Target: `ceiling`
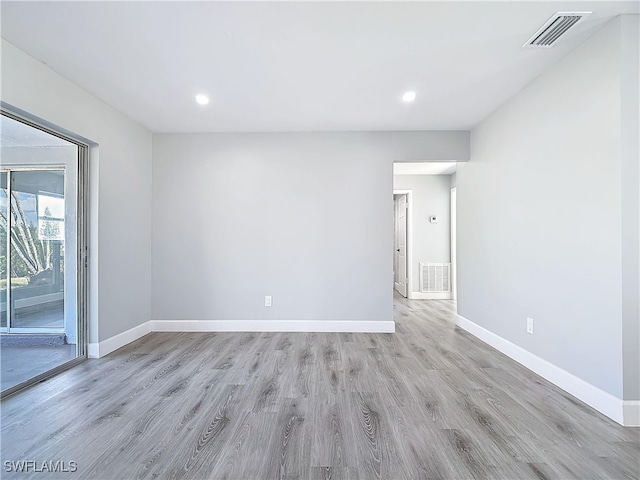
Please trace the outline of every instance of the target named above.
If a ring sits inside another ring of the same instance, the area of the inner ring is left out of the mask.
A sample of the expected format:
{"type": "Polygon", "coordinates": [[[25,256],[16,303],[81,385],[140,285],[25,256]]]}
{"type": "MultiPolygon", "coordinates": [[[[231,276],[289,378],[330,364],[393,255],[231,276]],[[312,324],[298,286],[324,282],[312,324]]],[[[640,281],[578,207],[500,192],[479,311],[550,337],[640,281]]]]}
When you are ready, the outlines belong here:
{"type": "Polygon", "coordinates": [[[394,163],[393,168],[393,175],[448,175],[456,172],[456,162],[424,162],[406,163],[394,163]]]}
{"type": "Polygon", "coordinates": [[[619,13],[638,13],[638,2],[539,1],[535,2],[177,2],[155,1],[105,2],[16,2],[0,1],[2,37],[154,132],[210,132],[347,131],[469,129],[619,13]],[[587,19],[570,30],[552,49],[521,49],[526,40],[557,11],[593,11],[587,19]],[[409,89],[418,95],[412,104],[403,103],[400,96],[409,89]],[[209,95],[212,101],[206,106],[197,105],[194,96],[201,93],[209,95]]]}

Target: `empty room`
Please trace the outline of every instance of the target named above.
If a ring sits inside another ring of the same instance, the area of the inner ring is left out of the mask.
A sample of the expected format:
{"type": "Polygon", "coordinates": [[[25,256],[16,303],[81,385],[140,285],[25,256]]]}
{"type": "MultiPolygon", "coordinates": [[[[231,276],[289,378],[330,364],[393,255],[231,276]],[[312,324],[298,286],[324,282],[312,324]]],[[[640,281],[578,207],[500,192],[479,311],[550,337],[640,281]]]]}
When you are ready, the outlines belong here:
{"type": "Polygon", "coordinates": [[[640,4],[636,1],[427,1],[423,2],[9,1],[0,1],[0,474],[1,478],[114,479],[640,479],[640,4]]]}

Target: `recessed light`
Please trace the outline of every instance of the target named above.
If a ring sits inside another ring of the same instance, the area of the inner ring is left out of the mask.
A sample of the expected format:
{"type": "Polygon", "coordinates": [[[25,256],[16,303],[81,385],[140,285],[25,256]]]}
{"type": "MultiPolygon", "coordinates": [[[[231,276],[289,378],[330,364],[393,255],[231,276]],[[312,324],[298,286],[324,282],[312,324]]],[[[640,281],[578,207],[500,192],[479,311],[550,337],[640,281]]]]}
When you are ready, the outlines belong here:
{"type": "Polygon", "coordinates": [[[416,93],[413,91],[408,91],[404,93],[402,97],[402,100],[407,103],[412,102],[416,99],[416,93]]]}
{"type": "Polygon", "coordinates": [[[206,105],[209,103],[209,99],[206,95],[200,94],[195,96],[196,102],[201,105],[206,105]]]}

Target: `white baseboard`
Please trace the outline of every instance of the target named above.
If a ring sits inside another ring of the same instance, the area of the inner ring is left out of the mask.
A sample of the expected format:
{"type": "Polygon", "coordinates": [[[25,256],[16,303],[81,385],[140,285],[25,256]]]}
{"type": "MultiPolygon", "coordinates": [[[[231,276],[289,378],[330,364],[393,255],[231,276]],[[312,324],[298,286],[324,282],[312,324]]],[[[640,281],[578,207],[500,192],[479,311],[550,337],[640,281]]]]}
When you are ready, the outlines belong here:
{"type": "MultiPolygon", "coordinates": [[[[549,381],[620,424],[628,426],[627,420],[623,414],[623,401],[615,396],[608,393],[553,364],[541,358],[463,317],[458,315],[457,325],[468,332],[549,381]]],[[[631,421],[634,414],[633,405],[629,405],[629,421],[631,421]]],[[[634,412],[638,416],[638,409],[634,412]]]]}
{"type": "Polygon", "coordinates": [[[151,330],[155,332],[340,332],[363,333],[395,333],[395,321],[333,321],[311,320],[193,320],[151,320],[151,330]]]}
{"type": "Polygon", "coordinates": [[[426,300],[451,300],[451,292],[409,292],[409,299],[426,300]]]}
{"type": "Polygon", "coordinates": [[[640,401],[623,401],[623,417],[624,421],[623,425],[627,426],[640,427],[640,401]]]}
{"type": "Polygon", "coordinates": [[[88,358],[101,358],[151,332],[334,332],[357,333],[395,333],[395,321],[332,321],[310,320],[297,321],[291,320],[152,320],[100,342],[88,344],[88,358]]]}
{"type": "Polygon", "coordinates": [[[134,341],[151,332],[151,323],[149,321],[102,341],[98,343],[89,343],[88,348],[88,358],[101,358],[118,349],[134,341]]]}

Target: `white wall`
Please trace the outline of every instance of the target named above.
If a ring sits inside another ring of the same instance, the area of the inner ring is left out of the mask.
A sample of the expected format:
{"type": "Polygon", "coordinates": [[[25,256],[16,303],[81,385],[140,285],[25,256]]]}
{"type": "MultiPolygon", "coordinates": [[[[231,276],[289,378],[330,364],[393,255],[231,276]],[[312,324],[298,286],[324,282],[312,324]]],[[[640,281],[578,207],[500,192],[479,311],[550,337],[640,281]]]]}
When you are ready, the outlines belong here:
{"type": "MultiPolygon", "coordinates": [[[[2,40],[2,101],[4,106],[84,139],[92,145],[90,157],[90,255],[89,341],[92,345],[111,339],[101,351],[109,351],[149,330],[152,298],[160,303],[154,307],[154,318],[266,318],[264,312],[253,304],[231,306],[216,299],[227,299],[229,277],[224,270],[226,258],[214,264],[213,259],[225,254],[215,248],[218,240],[225,246],[228,239],[215,228],[215,235],[206,241],[196,231],[185,234],[187,244],[204,242],[204,250],[193,250],[206,256],[195,261],[195,269],[186,272],[205,282],[189,288],[164,285],[178,277],[165,276],[166,261],[175,250],[157,254],[154,295],[151,291],[151,200],[152,158],[151,133],[7,42],[2,40]],[[196,273],[203,264],[207,274],[215,276],[224,271],[224,282],[213,285],[196,273]],[[192,304],[184,303],[184,298],[196,298],[192,304]],[[113,338],[134,327],[135,331],[113,338]]],[[[383,200],[365,206],[356,221],[353,213],[336,212],[351,198],[356,204],[378,191],[384,174],[391,209],[391,162],[396,161],[447,160],[466,161],[469,157],[469,132],[455,132],[385,132],[303,136],[288,145],[292,137],[286,135],[258,141],[249,154],[261,158],[263,145],[268,145],[272,152],[268,162],[282,163],[286,174],[273,185],[281,187],[276,194],[265,185],[264,198],[289,211],[287,232],[277,238],[265,238],[265,248],[256,250],[257,271],[244,255],[237,256],[247,274],[238,288],[254,302],[258,291],[258,305],[262,306],[263,289],[268,288],[276,300],[270,318],[332,318],[366,320],[391,317],[391,297],[367,305],[357,304],[374,296],[381,283],[378,249],[389,256],[386,277],[390,283],[391,259],[387,249],[380,249],[379,241],[369,242],[382,228],[372,212],[383,200]],[[280,269],[310,274],[311,284],[301,284],[296,276],[271,283],[254,283],[280,269]],[[338,206],[315,181],[324,177],[332,192],[348,192],[338,206]],[[295,282],[294,291],[301,293],[290,301],[280,293],[295,282]],[[317,159],[324,161],[326,170],[317,171],[304,162],[317,159]],[[348,227],[345,232],[335,231],[330,239],[323,227],[348,227]],[[289,196],[293,192],[306,195],[300,205],[289,196]],[[291,215],[304,212],[316,215],[314,220],[291,215]],[[315,257],[317,248],[324,252],[325,263],[315,257]],[[279,238],[302,246],[291,249],[279,238]],[[330,293],[336,293],[337,304],[327,300],[330,293]],[[288,181],[297,179],[303,182],[294,188],[288,181]],[[354,219],[354,224],[345,225],[344,216],[354,219]],[[312,278],[333,278],[336,284],[312,278]],[[348,159],[344,165],[338,165],[339,159],[348,159]],[[283,148],[285,153],[282,159],[277,156],[283,148]],[[309,306],[303,311],[295,304],[309,306]],[[385,164],[382,172],[375,166],[385,164]]],[[[190,163],[181,152],[166,153],[159,148],[159,185],[179,183],[163,177],[163,169],[190,163]]],[[[219,161],[216,168],[228,169],[225,158],[245,153],[244,138],[231,135],[228,152],[220,152],[215,144],[210,150],[219,161]]],[[[254,219],[266,229],[249,229],[248,236],[274,230],[270,220],[259,215],[254,219]]],[[[235,195],[245,190],[239,177],[231,190],[225,182],[226,191],[235,195]]],[[[204,204],[193,204],[196,211],[207,206],[208,193],[206,189],[200,192],[204,204]]],[[[185,172],[175,169],[200,181],[202,177],[198,170],[185,172]]],[[[225,218],[233,218],[234,206],[243,200],[234,200],[225,218]]],[[[258,196],[257,211],[275,205],[261,202],[258,196]]],[[[201,159],[202,155],[194,155],[192,165],[199,168],[201,159]]],[[[166,192],[162,188],[153,194],[160,202],[166,192]]],[[[268,172],[253,181],[258,185],[268,172]]],[[[162,232],[162,220],[154,226],[162,232]]],[[[237,265],[233,264],[233,276],[237,273],[237,265]]]]}
{"type": "MultiPolygon", "coordinates": [[[[634,99],[621,96],[621,21],[618,17],[589,40],[534,81],[473,130],[471,161],[457,167],[458,209],[458,311],[461,316],[577,378],[572,384],[581,386],[583,381],[597,388],[591,392],[602,399],[623,397],[622,317],[623,281],[621,273],[623,220],[621,202],[630,187],[622,181],[621,138],[621,105],[634,99]],[[535,335],[526,334],[526,317],[534,317],[535,335]]],[[[637,195],[637,153],[627,161],[636,165],[636,177],[630,182],[637,195]]],[[[630,357],[637,351],[637,335],[629,340],[630,357]]],[[[636,122],[635,139],[637,145],[637,89],[635,94],[636,122]]],[[[628,323],[637,326],[637,309],[628,323]]],[[[635,256],[638,247],[636,230],[635,256]]]]}
{"type": "Polygon", "coordinates": [[[93,343],[104,340],[150,320],[151,226],[151,136],[150,132],[7,42],[2,39],[2,86],[1,97],[3,103],[92,141],[98,146],[91,149],[90,168],[90,295],[89,342],[93,343]]]}
{"type": "Polygon", "coordinates": [[[330,133],[290,134],[154,134],[153,163],[153,264],[152,313],[155,320],[296,320],[361,322],[392,321],[392,162],[397,158],[411,158],[419,152],[424,156],[434,155],[423,139],[437,140],[437,135],[427,132],[420,134],[330,133]],[[273,295],[273,308],[264,307],[264,295],[273,295]]]}
{"type": "Polygon", "coordinates": [[[399,131],[397,132],[360,132],[352,135],[352,139],[357,137],[359,142],[366,142],[371,149],[377,151],[379,155],[388,158],[397,163],[411,162],[448,161],[465,162],[469,160],[470,148],[470,131],[399,131]]]}
{"type": "Polygon", "coordinates": [[[393,190],[412,190],[411,216],[412,276],[412,292],[420,292],[419,277],[419,263],[449,263],[451,258],[450,251],[450,175],[394,175],[393,182],[393,190]],[[430,223],[430,218],[433,214],[438,217],[438,222],[434,224],[430,223]]]}

